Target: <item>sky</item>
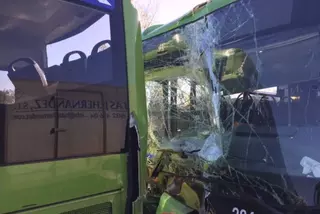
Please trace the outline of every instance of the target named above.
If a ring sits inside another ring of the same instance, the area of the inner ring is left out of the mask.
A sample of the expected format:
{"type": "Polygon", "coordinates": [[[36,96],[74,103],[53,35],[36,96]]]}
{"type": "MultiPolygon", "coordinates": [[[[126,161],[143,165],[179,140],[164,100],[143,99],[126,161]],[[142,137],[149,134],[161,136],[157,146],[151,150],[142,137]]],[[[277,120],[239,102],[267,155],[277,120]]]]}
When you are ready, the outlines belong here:
{"type": "Polygon", "coordinates": [[[201,3],[206,2],[206,0],[136,0],[139,4],[144,5],[148,5],[150,1],[151,8],[153,13],[155,11],[154,24],[165,24],[173,20],[178,18],[193,9],[193,8],[201,3]]]}
{"type": "Polygon", "coordinates": [[[173,20],[178,18],[193,9],[193,8],[201,3],[205,2],[205,0],[158,0],[162,2],[161,3],[156,14],[155,21],[159,23],[167,23],[173,20]]]}

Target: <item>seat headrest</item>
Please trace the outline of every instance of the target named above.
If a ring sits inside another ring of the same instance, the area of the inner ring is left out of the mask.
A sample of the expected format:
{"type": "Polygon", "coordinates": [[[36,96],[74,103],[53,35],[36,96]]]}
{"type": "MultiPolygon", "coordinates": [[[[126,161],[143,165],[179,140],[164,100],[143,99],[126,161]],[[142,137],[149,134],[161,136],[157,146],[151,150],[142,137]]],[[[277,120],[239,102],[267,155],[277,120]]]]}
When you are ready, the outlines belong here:
{"type": "Polygon", "coordinates": [[[43,86],[46,87],[48,86],[47,80],[45,74],[45,73],[38,64],[37,62],[30,58],[20,58],[16,60],[12,61],[8,67],[8,77],[13,81],[18,79],[31,80],[37,80],[37,79],[41,80],[43,86]],[[23,68],[17,69],[14,66],[19,62],[23,62],[27,64],[29,64],[23,68]]]}

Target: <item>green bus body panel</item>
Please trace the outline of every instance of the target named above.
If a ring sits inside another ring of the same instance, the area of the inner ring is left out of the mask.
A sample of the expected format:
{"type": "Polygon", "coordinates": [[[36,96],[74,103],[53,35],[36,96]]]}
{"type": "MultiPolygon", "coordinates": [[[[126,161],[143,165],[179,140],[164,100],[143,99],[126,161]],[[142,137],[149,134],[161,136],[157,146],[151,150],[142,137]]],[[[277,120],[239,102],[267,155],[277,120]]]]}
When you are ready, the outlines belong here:
{"type": "Polygon", "coordinates": [[[194,22],[203,17],[223,7],[236,1],[238,0],[214,0],[212,1],[207,3],[203,8],[199,8],[199,10],[195,11],[191,11],[186,14],[180,18],[165,25],[163,25],[155,29],[150,31],[147,29],[145,30],[148,32],[143,34],[143,40],[145,40],[159,35],[169,31],[173,30],[189,23],[194,22]]]}
{"type": "MultiPolygon", "coordinates": [[[[137,11],[134,8],[130,2],[130,0],[126,0],[124,3],[124,10],[126,38],[127,56],[127,65],[129,85],[129,103],[130,111],[134,114],[137,124],[139,131],[140,142],[139,163],[139,179],[140,187],[139,185],[140,196],[145,195],[146,189],[146,182],[145,184],[147,173],[146,161],[147,151],[147,135],[148,127],[147,114],[146,95],[145,86],[144,65],[142,43],[141,29],[140,24],[137,17],[138,17],[137,11]]],[[[142,204],[139,205],[141,209],[142,208],[142,204]]],[[[143,212],[138,212],[136,209],[136,213],[141,213],[143,212]]],[[[141,201],[142,197],[137,200],[141,201]]]]}
{"type": "MultiPolygon", "coordinates": [[[[1,204],[0,209],[0,214],[5,213],[55,213],[55,214],[104,202],[109,201],[113,202],[113,214],[121,214],[125,213],[125,209],[127,189],[127,154],[114,154],[102,156],[47,162],[28,164],[0,167],[0,184],[1,186],[0,197],[1,204]]],[[[141,151],[140,150],[139,162],[140,194],[143,195],[145,190],[146,167],[147,123],[147,117],[144,76],[141,30],[136,9],[132,5],[130,0],[123,1],[126,38],[127,64],[129,91],[129,97],[130,111],[133,112],[136,118],[139,130],[141,151]]],[[[135,204],[136,213],[141,213],[142,201],[142,196],[135,204]]]]}
{"type": "Polygon", "coordinates": [[[183,76],[187,76],[193,73],[191,73],[191,72],[184,67],[182,66],[173,66],[171,67],[164,67],[160,69],[148,70],[150,71],[146,72],[145,77],[146,81],[159,81],[164,79],[173,78],[177,78],[183,76]]]}
{"type": "Polygon", "coordinates": [[[0,168],[0,182],[1,186],[0,197],[1,204],[0,209],[0,213],[15,212],[13,211],[28,209],[41,206],[50,205],[50,204],[92,195],[104,192],[117,191],[123,187],[123,181],[126,180],[126,155],[109,155],[107,156],[75,159],[60,161],[10,166],[0,168]]]}
{"type": "Polygon", "coordinates": [[[157,210],[156,214],[170,213],[175,214],[184,214],[191,213],[193,210],[174,198],[169,195],[170,194],[164,193],[163,193],[160,199],[159,205],[157,210]]]}
{"type": "MultiPolygon", "coordinates": [[[[80,209],[86,209],[86,214],[91,214],[90,209],[87,208],[89,207],[93,207],[98,206],[105,203],[111,202],[112,204],[112,213],[115,214],[120,214],[124,213],[124,209],[123,202],[121,195],[126,194],[125,191],[121,190],[123,191],[112,192],[114,193],[105,194],[88,198],[55,205],[34,210],[27,211],[20,214],[59,214],[61,213],[66,214],[70,214],[67,212],[74,211],[80,209]]],[[[96,213],[104,213],[104,212],[99,212],[96,213]]]]}

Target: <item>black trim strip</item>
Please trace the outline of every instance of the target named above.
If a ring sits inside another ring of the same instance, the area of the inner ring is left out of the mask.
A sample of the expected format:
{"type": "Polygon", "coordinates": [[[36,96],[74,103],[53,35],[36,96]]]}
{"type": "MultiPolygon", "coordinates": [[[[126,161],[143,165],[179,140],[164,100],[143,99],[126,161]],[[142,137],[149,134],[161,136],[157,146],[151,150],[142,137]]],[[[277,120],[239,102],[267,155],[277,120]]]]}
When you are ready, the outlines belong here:
{"type": "Polygon", "coordinates": [[[3,214],[16,214],[18,212],[24,212],[39,209],[62,204],[85,199],[98,196],[115,192],[121,192],[122,189],[116,189],[114,190],[106,191],[90,195],[80,197],[71,199],[69,200],[62,201],[54,203],[52,203],[40,206],[30,208],[18,210],[16,211],[5,213],[3,214]]]}
{"type": "Polygon", "coordinates": [[[5,145],[7,133],[6,124],[6,105],[2,104],[0,104],[0,164],[5,162],[5,156],[6,152],[5,151],[5,145]]]}
{"type": "Polygon", "coordinates": [[[6,167],[18,165],[36,164],[37,163],[46,163],[60,161],[70,160],[79,159],[87,158],[100,157],[112,155],[119,155],[127,153],[124,151],[125,152],[120,151],[122,152],[118,152],[103,154],[96,154],[81,156],[73,156],[61,158],[51,159],[36,160],[32,161],[24,162],[18,162],[5,164],[3,163],[0,164],[0,167],[6,167]]]}
{"type": "Polygon", "coordinates": [[[126,138],[126,142],[128,143],[128,150],[127,169],[128,173],[127,177],[128,181],[127,198],[126,205],[126,209],[125,214],[129,214],[133,213],[133,208],[132,203],[138,199],[139,195],[139,164],[138,166],[139,160],[139,142],[138,140],[139,136],[135,127],[129,128],[128,126],[126,138]]]}
{"type": "MultiPolygon", "coordinates": [[[[59,97],[58,90],[55,95],[51,98],[54,99],[55,107],[55,116],[54,120],[55,120],[54,126],[56,126],[53,128],[58,129],[59,127],[59,110],[58,95],[59,97]]],[[[58,156],[59,147],[58,149],[59,143],[59,137],[58,133],[54,133],[55,136],[54,137],[55,140],[54,145],[54,158],[55,160],[58,156]]]]}
{"type": "MultiPolygon", "coordinates": [[[[113,10],[105,8],[100,7],[83,1],[79,0],[61,0],[64,1],[69,2],[73,4],[80,5],[85,7],[94,9],[105,13],[109,14],[116,10],[118,6],[117,5],[116,3],[114,10],[113,8],[113,10]]],[[[118,2],[117,0],[115,1],[118,2]]]]}

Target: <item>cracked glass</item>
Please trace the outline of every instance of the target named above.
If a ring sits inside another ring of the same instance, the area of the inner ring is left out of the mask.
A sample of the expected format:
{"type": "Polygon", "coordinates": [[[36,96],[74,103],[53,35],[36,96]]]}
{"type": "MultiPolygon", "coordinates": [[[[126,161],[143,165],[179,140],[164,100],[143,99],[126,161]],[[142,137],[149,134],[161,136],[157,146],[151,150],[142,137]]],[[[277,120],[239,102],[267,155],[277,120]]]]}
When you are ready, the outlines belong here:
{"type": "Polygon", "coordinates": [[[170,149],[188,154],[188,158],[173,157],[164,168],[180,175],[195,175],[199,173],[218,183],[222,182],[217,191],[219,197],[243,198],[249,197],[262,201],[271,206],[285,208],[289,210],[301,207],[315,207],[319,205],[320,157],[319,153],[320,85],[319,60],[320,56],[319,29],[319,14],[316,9],[320,5],[319,1],[282,0],[284,1],[239,0],[207,15],[194,22],[151,38],[144,41],[143,48],[144,53],[149,124],[149,137],[148,160],[150,165],[158,149],[170,149]]]}

